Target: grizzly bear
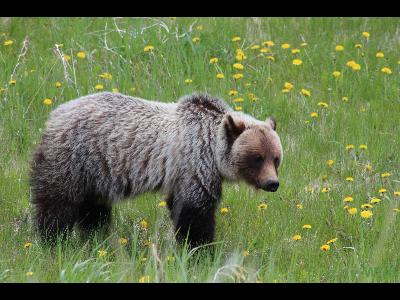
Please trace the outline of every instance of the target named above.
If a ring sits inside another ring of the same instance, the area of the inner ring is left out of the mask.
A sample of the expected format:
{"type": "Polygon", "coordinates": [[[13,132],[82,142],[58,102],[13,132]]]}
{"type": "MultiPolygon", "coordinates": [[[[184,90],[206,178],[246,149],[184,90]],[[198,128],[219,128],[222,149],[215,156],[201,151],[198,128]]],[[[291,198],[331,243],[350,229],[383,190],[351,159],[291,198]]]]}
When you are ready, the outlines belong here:
{"type": "Polygon", "coordinates": [[[56,237],[72,230],[74,225],[86,232],[108,225],[110,221],[112,204],[148,191],[159,191],[167,195],[167,203],[176,233],[177,240],[182,242],[187,238],[189,246],[196,246],[214,241],[215,213],[221,197],[222,180],[235,181],[243,180],[256,188],[274,192],[278,187],[277,171],[282,159],[282,146],[276,130],[276,122],[272,117],[263,122],[241,112],[234,111],[224,101],[207,95],[195,94],[181,98],[177,103],[164,103],[146,100],[117,93],[104,92],[88,95],[62,104],[51,113],[40,143],[33,156],[31,167],[32,202],[35,209],[34,222],[43,239],[47,241],[54,241],[56,237]]]}

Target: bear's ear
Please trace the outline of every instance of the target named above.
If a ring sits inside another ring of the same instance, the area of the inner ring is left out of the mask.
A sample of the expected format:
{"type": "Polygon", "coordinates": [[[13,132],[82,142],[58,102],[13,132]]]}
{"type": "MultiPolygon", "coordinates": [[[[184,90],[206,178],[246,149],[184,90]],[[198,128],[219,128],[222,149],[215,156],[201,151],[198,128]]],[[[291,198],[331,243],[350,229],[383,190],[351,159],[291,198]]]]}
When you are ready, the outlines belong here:
{"type": "Polygon", "coordinates": [[[276,131],[276,120],[275,118],[271,116],[272,117],[268,117],[266,120],[266,123],[270,125],[273,130],[276,131]]]}
{"type": "Polygon", "coordinates": [[[244,122],[239,120],[235,120],[229,113],[224,119],[224,123],[225,131],[227,135],[228,141],[233,143],[234,140],[245,130],[245,126],[244,122]]]}

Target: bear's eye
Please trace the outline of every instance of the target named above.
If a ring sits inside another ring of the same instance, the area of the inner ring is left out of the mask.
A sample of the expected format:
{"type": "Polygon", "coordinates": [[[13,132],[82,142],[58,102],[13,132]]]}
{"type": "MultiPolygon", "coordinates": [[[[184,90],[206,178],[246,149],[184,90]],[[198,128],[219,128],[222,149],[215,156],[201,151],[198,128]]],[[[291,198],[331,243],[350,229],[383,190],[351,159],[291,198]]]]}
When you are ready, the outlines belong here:
{"type": "Polygon", "coordinates": [[[254,157],[254,161],[257,165],[261,165],[264,161],[264,158],[260,155],[258,155],[254,157]]]}
{"type": "Polygon", "coordinates": [[[274,165],[276,169],[277,169],[279,165],[279,161],[280,162],[278,157],[277,157],[275,158],[274,159],[274,165]]]}

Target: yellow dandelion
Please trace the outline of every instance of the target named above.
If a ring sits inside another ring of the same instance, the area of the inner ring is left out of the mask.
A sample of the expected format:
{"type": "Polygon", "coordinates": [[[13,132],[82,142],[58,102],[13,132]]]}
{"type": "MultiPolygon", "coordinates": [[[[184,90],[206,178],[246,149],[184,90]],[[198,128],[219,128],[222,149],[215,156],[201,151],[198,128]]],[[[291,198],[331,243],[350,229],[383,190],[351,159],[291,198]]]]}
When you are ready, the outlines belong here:
{"type": "Polygon", "coordinates": [[[273,56],[269,55],[264,58],[271,61],[275,61],[275,58],[273,56]]]}
{"type": "Polygon", "coordinates": [[[343,96],[342,99],[343,102],[348,102],[348,100],[349,100],[347,96],[343,96]]]}
{"type": "Polygon", "coordinates": [[[346,145],[345,149],[346,147],[346,151],[347,149],[349,151],[354,149],[354,145],[353,144],[350,144],[346,145]]]}
{"type": "Polygon", "coordinates": [[[387,67],[383,67],[381,70],[381,72],[385,73],[386,74],[392,74],[392,73],[391,69],[387,67]]]}
{"type": "Polygon", "coordinates": [[[305,42],[304,42],[299,45],[302,47],[306,47],[308,44],[305,42]]]}
{"type": "Polygon", "coordinates": [[[142,229],[148,229],[149,225],[148,221],[146,219],[142,219],[139,224],[142,229]]]}
{"type": "Polygon", "coordinates": [[[310,115],[311,118],[317,118],[318,117],[318,113],[316,112],[311,112],[310,115]]]}
{"type": "Polygon", "coordinates": [[[95,87],[96,90],[103,90],[104,88],[105,87],[101,84],[97,84],[95,87]]]}
{"type": "Polygon", "coordinates": [[[357,208],[353,207],[352,208],[348,208],[347,210],[350,215],[355,215],[357,212],[358,211],[357,208]]]}
{"type": "Polygon", "coordinates": [[[265,41],[262,43],[264,46],[271,47],[272,47],[276,44],[272,41],[270,39],[269,41],[265,41]]]}
{"type": "Polygon", "coordinates": [[[243,251],[242,255],[245,257],[247,257],[251,254],[250,253],[248,250],[244,250],[246,251],[243,251]]]}
{"type": "Polygon", "coordinates": [[[195,43],[201,42],[200,41],[200,37],[194,37],[193,39],[192,37],[192,42],[195,43]]]}
{"type": "Polygon", "coordinates": [[[312,193],[313,192],[313,188],[310,186],[306,188],[306,191],[310,193],[312,193]]]}
{"type": "Polygon", "coordinates": [[[236,106],[233,108],[237,111],[242,111],[243,110],[242,106],[236,106]]]}
{"type": "Polygon", "coordinates": [[[62,86],[61,82],[57,81],[55,83],[55,87],[58,88],[62,86]]]}
{"type": "Polygon", "coordinates": [[[327,108],[329,105],[325,102],[318,102],[318,106],[322,107],[323,108],[327,108]]]}
{"type": "Polygon", "coordinates": [[[292,61],[293,65],[294,65],[298,66],[302,64],[303,63],[302,60],[298,59],[295,59],[292,61]]]}
{"type": "Polygon", "coordinates": [[[400,196],[400,191],[394,191],[394,196],[400,196]]]}
{"type": "Polygon", "coordinates": [[[387,189],[383,188],[381,188],[377,191],[381,194],[383,194],[387,192],[387,189]]]}
{"type": "Polygon", "coordinates": [[[154,50],[154,46],[150,45],[148,45],[144,47],[144,52],[150,52],[154,50]]]}
{"type": "Polygon", "coordinates": [[[334,71],[332,74],[333,76],[337,78],[338,77],[341,75],[341,72],[337,71],[334,71]]]}
{"type": "Polygon", "coordinates": [[[376,204],[382,201],[381,200],[381,199],[375,197],[371,199],[370,202],[372,204],[376,204]]]}
{"type": "Polygon", "coordinates": [[[86,53],[83,51],[81,51],[77,53],[77,57],[81,59],[84,59],[86,57],[86,53]]]}
{"type": "Polygon", "coordinates": [[[268,48],[261,48],[260,51],[260,53],[268,53],[272,51],[268,48]]]}
{"type": "Polygon", "coordinates": [[[5,40],[3,44],[6,46],[9,46],[13,44],[15,42],[12,40],[5,40]]]}
{"type": "Polygon", "coordinates": [[[218,73],[217,75],[216,73],[216,78],[219,79],[224,79],[224,74],[222,73],[218,73]]]}
{"type": "Polygon", "coordinates": [[[245,69],[244,68],[244,66],[243,65],[239,63],[235,63],[234,65],[233,63],[233,68],[241,70],[245,69]]]}
{"type": "Polygon", "coordinates": [[[121,245],[126,245],[128,242],[129,241],[125,238],[122,237],[118,239],[118,243],[121,245]]]}
{"type": "Polygon", "coordinates": [[[233,102],[237,103],[242,102],[244,102],[244,98],[240,97],[233,99],[233,102]]]}
{"type": "Polygon", "coordinates": [[[218,58],[214,57],[210,59],[209,62],[210,64],[214,64],[218,62],[218,58]]]}
{"type": "Polygon", "coordinates": [[[104,250],[99,250],[98,252],[98,256],[101,257],[105,257],[106,256],[108,252],[104,250]]]}
{"type": "Polygon", "coordinates": [[[368,210],[363,210],[360,214],[362,218],[367,219],[372,217],[373,215],[372,211],[368,210]]]}
{"type": "Polygon", "coordinates": [[[184,83],[185,82],[186,84],[190,84],[194,81],[191,79],[185,79],[184,83]]]}
{"type": "Polygon", "coordinates": [[[387,172],[381,174],[381,178],[386,178],[391,176],[391,173],[387,172]]]}
{"type": "Polygon", "coordinates": [[[68,55],[66,54],[65,54],[63,56],[63,60],[68,61],[72,58],[68,55]]]}
{"type": "Polygon", "coordinates": [[[334,160],[330,159],[326,161],[326,164],[330,167],[332,167],[334,163],[334,160]]]}
{"type": "Polygon", "coordinates": [[[291,50],[291,53],[294,54],[300,53],[300,49],[296,48],[295,48],[291,50]]]}
{"type": "Polygon", "coordinates": [[[368,203],[364,204],[362,204],[361,207],[363,209],[369,209],[373,208],[373,205],[372,205],[368,203]]]}
{"type": "Polygon", "coordinates": [[[236,49],[236,54],[235,58],[237,61],[241,61],[247,58],[247,57],[242,49],[236,49]]]}
{"type": "Polygon", "coordinates": [[[99,77],[102,77],[100,78],[111,80],[112,78],[112,74],[105,72],[99,75],[99,77]]]}
{"type": "Polygon", "coordinates": [[[28,271],[27,273],[26,271],[26,276],[29,277],[33,276],[34,273],[32,271],[28,271]]]}
{"type": "Polygon", "coordinates": [[[393,211],[399,213],[400,211],[400,209],[398,208],[394,208],[393,211]]]}
{"type": "Polygon", "coordinates": [[[349,209],[349,205],[345,205],[343,208],[343,209],[348,210],[349,209]]]}
{"type": "Polygon", "coordinates": [[[328,193],[330,190],[330,188],[328,187],[323,187],[321,191],[323,193],[328,193]]]}
{"type": "Polygon", "coordinates": [[[228,211],[230,211],[228,207],[224,207],[220,209],[220,213],[222,214],[226,214],[230,212],[228,211]]]}
{"type": "Polygon", "coordinates": [[[143,276],[139,278],[138,282],[141,283],[149,283],[150,281],[150,276],[143,276]]]}
{"type": "Polygon", "coordinates": [[[237,36],[236,36],[232,38],[232,42],[237,42],[241,40],[241,38],[237,36]]]}
{"type": "Polygon", "coordinates": [[[368,171],[372,171],[372,166],[370,164],[366,164],[368,165],[365,165],[365,169],[368,171]]]}
{"type": "Polygon", "coordinates": [[[297,241],[301,240],[301,235],[297,234],[293,236],[292,239],[292,240],[297,241]]]}
{"type": "Polygon", "coordinates": [[[166,207],[167,204],[166,201],[161,201],[158,203],[158,207],[166,207]]]}
{"type": "Polygon", "coordinates": [[[339,239],[337,238],[333,238],[329,240],[325,243],[327,244],[331,244],[337,241],[339,239]]]}
{"type": "Polygon", "coordinates": [[[11,85],[15,85],[16,84],[16,80],[14,79],[13,79],[9,81],[10,86],[11,85]]]}
{"type": "Polygon", "coordinates": [[[335,51],[339,52],[344,50],[344,46],[342,45],[337,45],[336,44],[335,51]]]}
{"type": "Polygon", "coordinates": [[[361,65],[357,63],[351,66],[351,68],[355,71],[359,71],[361,69],[361,65]]]}
{"type": "Polygon", "coordinates": [[[30,242],[28,242],[24,244],[24,248],[27,249],[31,248],[32,247],[32,243],[30,242]]]}
{"type": "Polygon", "coordinates": [[[289,82],[285,82],[284,84],[284,88],[289,90],[293,89],[294,85],[293,84],[289,82]]]}
{"type": "Polygon", "coordinates": [[[118,93],[119,92],[118,88],[112,88],[112,92],[114,93],[118,93]]]}
{"type": "Polygon", "coordinates": [[[256,50],[260,48],[260,46],[258,45],[254,45],[249,48],[252,50],[256,50]]]}
{"type": "Polygon", "coordinates": [[[285,43],[281,45],[281,48],[284,49],[288,49],[292,46],[290,44],[286,43],[285,43]]]}
{"type": "Polygon", "coordinates": [[[303,206],[300,202],[299,204],[296,204],[296,208],[301,210],[302,208],[303,210],[303,206]]]}
{"type": "Polygon", "coordinates": [[[384,58],[384,53],[382,52],[377,52],[375,56],[378,58],[384,58]]]}
{"type": "Polygon", "coordinates": [[[238,80],[244,77],[245,76],[241,73],[237,73],[233,75],[233,78],[236,80],[238,80]]]}
{"type": "Polygon", "coordinates": [[[348,203],[353,201],[354,200],[352,196],[347,196],[342,200],[346,203],[348,203]]]}
{"type": "Polygon", "coordinates": [[[50,104],[51,106],[53,102],[52,99],[47,98],[42,101],[43,104],[49,106],[50,104]]]}
{"type": "Polygon", "coordinates": [[[363,34],[362,35],[366,38],[368,39],[370,37],[370,33],[365,31],[361,33],[363,34]]]}
{"type": "Polygon", "coordinates": [[[347,178],[346,176],[346,181],[353,182],[354,180],[354,178],[350,176],[348,176],[347,178]]]}
{"type": "Polygon", "coordinates": [[[301,227],[304,229],[310,229],[313,227],[309,224],[305,224],[301,227]]]}
{"type": "Polygon", "coordinates": [[[330,246],[327,244],[322,245],[320,248],[322,251],[329,251],[330,250],[330,246]]]}
{"type": "Polygon", "coordinates": [[[286,89],[282,89],[282,93],[289,93],[290,91],[291,90],[284,88],[286,89]]]}
{"type": "Polygon", "coordinates": [[[365,144],[361,144],[360,146],[359,144],[359,149],[362,150],[367,150],[367,145],[365,144]]]}
{"type": "Polygon", "coordinates": [[[354,45],[355,48],[362,48],[362,44],[357,43],[357,44],[354,45]]]}
{"type": "Polygon", "coordinates": [[[229,96],[234,96],[238,94],[238,91],[236,90],[230,90],[228,93],[229,96]]]}
{"type": "Polygon", "coordinates": [[[269,206],[265,203],[261,203],[263,204],[258,205],[258,209],[262,211],[267,209],[268,207],[269,206]]]}
{"type": "Polygon", "coordinates": [[[302,94],[307,97],[310,97],[311,96],[311,92],[310,91],[305,89],[301,89],[301,94],[302,94]]]}

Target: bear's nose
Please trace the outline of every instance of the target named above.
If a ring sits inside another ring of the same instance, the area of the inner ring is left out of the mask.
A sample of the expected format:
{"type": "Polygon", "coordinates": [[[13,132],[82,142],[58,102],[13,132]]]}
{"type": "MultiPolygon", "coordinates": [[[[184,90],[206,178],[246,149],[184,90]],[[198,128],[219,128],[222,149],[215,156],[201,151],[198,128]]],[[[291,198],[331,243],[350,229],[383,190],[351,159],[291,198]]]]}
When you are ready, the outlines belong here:
{"type": "Polygon", "coordinates": [[[266,181],[266,182],[262,188],[267,191],[271,192],[275,192],[278,189],[279,185],[279,181],[275,180],[270,180],[266,181]]]}

